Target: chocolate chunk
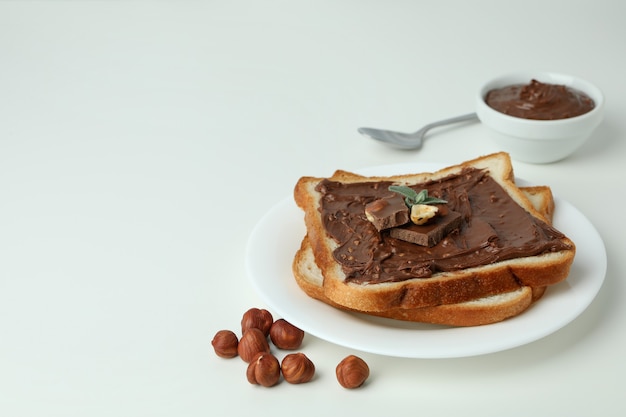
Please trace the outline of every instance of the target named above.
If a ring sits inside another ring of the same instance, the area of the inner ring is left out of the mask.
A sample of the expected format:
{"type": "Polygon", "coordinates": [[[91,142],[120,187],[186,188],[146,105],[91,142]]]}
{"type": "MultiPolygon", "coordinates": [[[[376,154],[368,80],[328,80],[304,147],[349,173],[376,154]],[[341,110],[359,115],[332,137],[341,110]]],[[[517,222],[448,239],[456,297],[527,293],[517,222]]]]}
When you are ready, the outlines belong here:
{"type": "Polygon", "coordinates": [[[368,220],[379,230],[387,229],[403,225],[409,222],[409,210],[402,196],[398,195],[394,196],[375,200],[365,206],[365,213],[368,220]]]}
{"type": "Polygon", "coordinates": [[[445,237],[449,233],[460,225],[463,217],[458,212],[452,211],[448,211],[444,216],[437,216],[427,223],[422,225],[418,225],[411,223],[401,227],[397,227],[390,230],[390,236],[394,238],[417,244],[423,246],[431,247],[435,245],[445,237]]]}

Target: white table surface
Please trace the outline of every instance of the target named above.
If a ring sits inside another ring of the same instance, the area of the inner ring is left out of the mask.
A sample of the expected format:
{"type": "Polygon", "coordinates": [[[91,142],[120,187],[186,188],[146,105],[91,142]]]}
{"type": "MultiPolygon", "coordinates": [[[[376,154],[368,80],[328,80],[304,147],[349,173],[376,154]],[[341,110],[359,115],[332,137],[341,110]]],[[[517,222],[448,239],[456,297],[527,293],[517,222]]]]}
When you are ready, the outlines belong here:
{"type": "Polygon", "coordinates": [[[626,372],[624,217],[626,74],[626,7],[621,1],[452,1],[262,1],[147,2],[97,1],[0,2],[0,416],[254,416],[393,415],[398,412],[429,416],[575,416],[624,415],[623,377],[626,372]],[[486,128],[478,124],[435,131],[420,152],[397,151],[361,137],[355,128],[366,125],[410,131],[427,122],[472,111],[475,91],[485,78],[527,68],[576,74],[597,84],[606,94],[606,118],[591,142],[568,159],[549,165],[514,164],[516,174],[532,182],[550,185],[555,194],[576,206],[596,227],[607,246],[608,268],[605,283],[591,306],[568,326],[534,343],[493,354],[453,359],[403,359],[356,351],[308,335],[301,350],[314,360],[318,368],[316,380],[302,387],[283,383],[269,390],[247,384],[243,361],[217,359],[209,345],[214,332],[225,327],[237,330],[242,312],[251,307],[266,307],[246,276],[244,251],[251,230],[271,206],[290,195],[297,179],[304,175],[329,175],[335,170],[404,162],[456,162],[499,150],[486,137],[486,128]],[[362,389],[348,392],[337,385],[333,368],[346,354],[360,354],[370,365],[372,376],[362,389]]]}

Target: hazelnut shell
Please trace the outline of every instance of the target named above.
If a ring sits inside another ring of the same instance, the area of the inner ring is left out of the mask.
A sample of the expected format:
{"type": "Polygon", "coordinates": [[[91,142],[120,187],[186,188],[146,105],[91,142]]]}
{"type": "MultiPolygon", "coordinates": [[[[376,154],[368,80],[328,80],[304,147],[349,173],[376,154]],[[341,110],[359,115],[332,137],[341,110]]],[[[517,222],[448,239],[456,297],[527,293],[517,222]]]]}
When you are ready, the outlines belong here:
{"type": "Polygon", "coordinates": [[[225,358],[232,358],[238,355],[238,345],[239,341],[235,333],[229,330],[219,330],[215,335],[211,342],[215,352],[219,356],[225,358]]]}
{"type": "Polygon", "coordinates": [[[304,331],[295,326],[283,319],[278,319],[271,326],[269,334],[271,340],[274,345],[280,349],[289,350],[297,349],[301,346],[304,336],[304,331]]]}
{"type": "Polygon", "coordinates": [[[270,387],[276,385],[280,379],[280,365],[278,359],[270,353],[258,353],[249,364],[246,371],[246,377],[250,383],[260,385],[266,387],[270,387]]]}
{"type": "Polygon", "coordinates": [[[299,384],[311,381],[315,374],[315,367],[312,361],[303,353],[292,353],[284,357],[281,364],[282,373],[285,380],[286,381],[292,384],[299,384]]]}
{"type": "Polygon", "coordinates": [[[244,334],[248,328],[256,328],[262,331],[265,336],[268,336],[270,328],[273,322],[273,318],[272,314],[268,311],[264,309],[255,308],[251,308],[243,314],[241,322],[242,334],[244,334]]]}
{"type": "Polygon", "coordinates": [[[239,342],[237,350],[239,355],[245,362],[250,363],[257,353],[269,353],[270,351],[269,345],[266,337],[258,328],[250,328],[244,333],[239,342]]]}
{"type": "Polygon", "coordinates": [[[348,389],[352,389],[360,387],[366,381],[369,376],[370,371],[368,366],[364,360],[354,355],[349,355],[338,364],[336,368],[336,376],[338,381],[341,386],[348,389]]]}

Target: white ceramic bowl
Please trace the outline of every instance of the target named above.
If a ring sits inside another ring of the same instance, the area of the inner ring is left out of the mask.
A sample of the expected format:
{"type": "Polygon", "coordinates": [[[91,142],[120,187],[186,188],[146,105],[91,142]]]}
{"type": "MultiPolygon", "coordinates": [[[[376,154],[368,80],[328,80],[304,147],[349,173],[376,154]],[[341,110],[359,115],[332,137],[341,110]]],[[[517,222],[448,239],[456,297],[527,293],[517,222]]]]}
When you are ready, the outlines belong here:
{"type": "Polygon", "coordinates": [[[488,127],[495,142],[502,150],[508,152],[513,159],[531,163],[546,163],[558,161],[568,156],[578,149],[590,136],[603,119],[604,107],[604,96],[598,88],[588,82],[573,76],[548,72],[521,72],[503,76],[490,80],[481,87],[476,97],[476,111],[479,118],[484,125],[488,127]],[[485,97],[490,90],[516,84],[528,84],[533,78],[543,83],[560,84],[584,92],[595,102],[595,106],[590,112],[572,118],[553,120],[533,120],[510,116],[495,110],[486,104],[485,97]]]}

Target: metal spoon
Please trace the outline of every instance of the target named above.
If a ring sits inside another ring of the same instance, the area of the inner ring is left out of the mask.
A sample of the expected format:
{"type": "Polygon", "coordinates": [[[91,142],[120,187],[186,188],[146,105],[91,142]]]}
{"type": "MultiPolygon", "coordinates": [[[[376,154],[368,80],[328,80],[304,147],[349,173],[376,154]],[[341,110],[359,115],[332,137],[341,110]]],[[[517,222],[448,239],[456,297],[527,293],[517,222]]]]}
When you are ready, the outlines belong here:
{"type": "Polygon", "coordinates": [[[391,145],[397,148],[408,150],[417,149],[421,148],[426,132],[435,127],[466,121],[473,121],[478,120],[476,113],[472,113],[427,124],[419,130],[413,133],[403,133],[394,131],[369,128],[359,128],[358,132],[371,138],[391,145]]]}

